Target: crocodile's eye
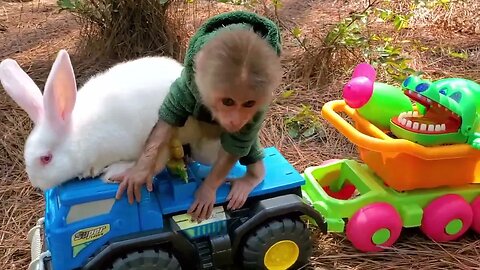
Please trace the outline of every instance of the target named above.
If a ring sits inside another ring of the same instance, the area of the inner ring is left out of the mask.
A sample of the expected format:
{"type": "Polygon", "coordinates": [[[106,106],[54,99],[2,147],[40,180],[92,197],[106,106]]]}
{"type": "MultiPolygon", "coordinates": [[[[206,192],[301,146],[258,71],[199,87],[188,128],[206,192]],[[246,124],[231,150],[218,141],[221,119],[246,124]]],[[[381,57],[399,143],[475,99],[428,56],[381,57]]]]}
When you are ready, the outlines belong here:
{"type": "Polygon", "coordinates": [[[404,88],[405,86],[406,88],[412,79],[411,76],[407,77],[404,81],[403,84],[404,88]]]}
{"type": "Polygon", "coordinates": [[[446,88],[442,88],[439,92],[440,94],[447,95],[447,89],[446,88]]]}
{"type": "Polygon", "coordinates": [[[429,87],[429,84],[427,83],[422,83],[418,85],[417,85],[415,89],[415,91],[420,92],[426,91],[429,87]]]}
{"type": "Polygon", "coordinates": [[[462,97],[462,93],[460,92],[456,92],[451,95],[449,97],[458,103],[460,102],[462,97]]]}

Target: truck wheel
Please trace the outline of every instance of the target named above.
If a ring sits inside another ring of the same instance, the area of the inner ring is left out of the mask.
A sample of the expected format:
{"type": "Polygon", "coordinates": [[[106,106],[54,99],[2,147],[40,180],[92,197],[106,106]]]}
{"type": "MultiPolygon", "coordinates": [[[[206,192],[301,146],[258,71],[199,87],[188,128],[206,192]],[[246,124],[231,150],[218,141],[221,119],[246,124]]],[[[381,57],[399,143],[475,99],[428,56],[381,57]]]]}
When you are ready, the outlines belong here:
{"type": "Polygon", "coordinates": [[[346,226],[346,236],[356,249],[365,252],[375,252],[382,251],[384,247],[392,246],[400,236],[403,225],[402,219],[394,207],[387,203],[383,202],[377,202],[366,206],[360,209],[351,217],[346,226]]]}
{"type": "Polygon", "coordinates": [[[116,259],[110,269],[115,270],[128,270],[132,269],[141,270],[148,270],[165,269],[172,270],[177,269],[181,269],[180,265],[178,261],[174,256],[167,253],[161,250],[148,249],[148,250],[133,252],[128,254],[124,257],[116,259]]]}
{"type": "Polygon", "coordinates": [[[284,219],[271,221],[257,228],[248,235],[242,251],[244,269],[262,269],[277,270],[298,269],[307,264],[312,252],[312,241],[309,230],[303,222],[298,219],[286,218],[282,218],[284,219]]]}
{"type": "Polygon", "coordinates": [[[473,213],[470,204],[462,197],[456,194],[449,194],[438,198],[429,203],[424,210],[422,223],[420,228],[425,235],[434,241],[439,242],[447,242],[460,238],[470,227],[473,220],[473,213]]]}
{"type": "Polygon", "coordinates": [[[473,212],[473,219],[472,228],[476,233],[480,234],[480,196],[478,196],[471,204],[473,212]]]}

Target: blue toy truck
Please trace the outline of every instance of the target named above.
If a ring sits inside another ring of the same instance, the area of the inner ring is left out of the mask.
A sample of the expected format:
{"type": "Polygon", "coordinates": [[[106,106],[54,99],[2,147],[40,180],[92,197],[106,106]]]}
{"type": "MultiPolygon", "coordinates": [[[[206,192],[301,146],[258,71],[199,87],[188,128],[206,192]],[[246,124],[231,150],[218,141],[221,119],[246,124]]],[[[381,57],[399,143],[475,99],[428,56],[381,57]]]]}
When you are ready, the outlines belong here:
{"type": "MultiPolygon", "coordinates": [[[[195,189],[208,173],[209,167],[192,162],[188,166],[189,182],[173,177],[165,170],[154,178],[154,191],[150,193],[143,189],[141,203],[129,204],[126,196],[119,200],[114,200],[118,185],[105,183],[101,179],[72,180],[45,193],[45,215],[29,233],[32,260],[29,270],[40,270],[147,269],[212,269],[231,268],[236,265],[243,269],[296,269],[308,263],[312,248],[311,233],[301,217],[306,216],[325,231],[325,224],[320,214],[303,201],[301,187],[306,181],[274,147],[265,149],[266,178],[251,194],[243,208],[235,211],[226,210],[229,187],[227,183],[217,191],[217,201],[212,218],[200,223],[191,222],[186,212],[193,201],[195,189]]],[[[238,163],[230,173],[230,177],[242,176],[246,168],[238,163]]]]}

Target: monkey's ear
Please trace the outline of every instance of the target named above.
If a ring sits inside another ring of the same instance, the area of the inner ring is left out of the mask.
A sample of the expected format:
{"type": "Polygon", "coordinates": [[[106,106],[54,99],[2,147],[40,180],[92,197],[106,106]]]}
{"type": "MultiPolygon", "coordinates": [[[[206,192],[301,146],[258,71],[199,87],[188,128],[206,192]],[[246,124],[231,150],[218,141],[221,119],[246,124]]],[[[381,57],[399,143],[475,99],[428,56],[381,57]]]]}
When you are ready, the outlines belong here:
{"type": "Polygon", "coordinates": [[[199,67],[203,65],[205,52],[202,49],[198,51],[194,58],[194,64],[193,66],[194,70],[199,68],[199,67]]]}

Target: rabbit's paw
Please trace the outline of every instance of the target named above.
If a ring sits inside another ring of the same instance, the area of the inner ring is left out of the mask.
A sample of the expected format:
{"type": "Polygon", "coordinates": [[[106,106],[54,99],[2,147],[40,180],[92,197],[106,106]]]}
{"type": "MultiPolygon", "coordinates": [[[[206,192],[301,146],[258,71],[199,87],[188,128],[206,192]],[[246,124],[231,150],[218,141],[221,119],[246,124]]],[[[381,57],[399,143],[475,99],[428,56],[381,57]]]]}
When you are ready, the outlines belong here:
{"type": "Polygon", "coordinates": [[[81,180],[88,179],[89,179],[94,177],[100,173],[101,172],[97,170],[96,171],[94,167],[90,167],[90,168],[86,170],[77,177],[81,180]]]}
{"type": "Polygon", "coordinates": [[[100,178],[106,182],[108,183],[112,183],[114,182],[110,180],[111,177],[124,173],[135,165],[135,162],[131,161],[132,162],[121,161],[123,162],[117,162],[110,165],[106,167],[103,171],[103,173],[100,178]]]}

